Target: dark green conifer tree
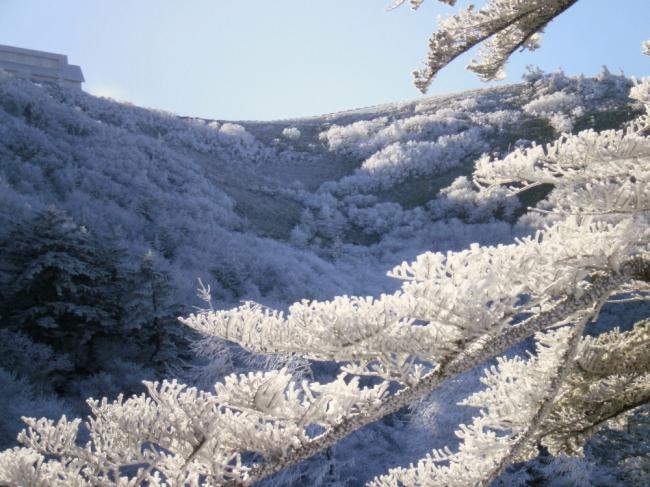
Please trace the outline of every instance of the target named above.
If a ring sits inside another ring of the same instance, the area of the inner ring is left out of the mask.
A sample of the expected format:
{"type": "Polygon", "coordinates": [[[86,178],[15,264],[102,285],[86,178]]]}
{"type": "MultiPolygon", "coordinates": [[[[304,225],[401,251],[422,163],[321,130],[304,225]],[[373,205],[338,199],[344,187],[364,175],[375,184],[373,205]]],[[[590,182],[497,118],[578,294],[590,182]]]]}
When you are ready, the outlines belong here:
{"type": "Polygon", "coordinates": [[[86,228],[78,225],[62,211],[55,208],[50,208],[31,219],[16,226],[3,243],[2,295],[1,306],[2,326],[17,329],[27,334],[35,341],[47,344],[57,351],[67,353],[73,360],[76,373],[91,373],[97,370],[94,355],[95,340],[101,335],[114,333],[118,324],[119,308],[115,298],[116,274],[114,264],[86,228]]]}

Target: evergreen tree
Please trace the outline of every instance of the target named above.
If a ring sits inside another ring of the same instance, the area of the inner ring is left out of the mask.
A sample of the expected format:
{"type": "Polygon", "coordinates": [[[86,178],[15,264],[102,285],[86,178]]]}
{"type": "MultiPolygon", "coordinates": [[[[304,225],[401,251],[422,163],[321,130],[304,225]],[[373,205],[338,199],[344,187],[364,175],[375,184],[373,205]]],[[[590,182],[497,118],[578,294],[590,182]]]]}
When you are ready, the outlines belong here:
{"type": "Polygon", "coordinates": [[[93,359],[93,342],[99,334],[112,332],[116,325],[118,310],[113,296],[115,271],[98,244],[85,227],[75,224],[73,220],[63,212],[54,208],[50,208],[31,219],[18,225],[6,240],[3,251],[7,264],[3,272],[2,326],[20,330],[38,342],[47,343],[57,351],[68,353],[72,358],[77,372],[91,372],[96,369],[93,359]]]}

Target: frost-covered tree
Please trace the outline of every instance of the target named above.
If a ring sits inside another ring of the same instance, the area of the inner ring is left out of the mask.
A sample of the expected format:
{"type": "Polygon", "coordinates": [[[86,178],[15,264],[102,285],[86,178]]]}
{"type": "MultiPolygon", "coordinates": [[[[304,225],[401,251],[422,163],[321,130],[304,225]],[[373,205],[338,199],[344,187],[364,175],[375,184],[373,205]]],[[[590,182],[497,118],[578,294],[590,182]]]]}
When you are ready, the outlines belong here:
{"type": "Polygon", "coordinates": [[[143,348],[150,350],[149,362],[161,366],[174,355],[175,343],[179,338],[179,328],[175,322],[176,310],[171,298],[172,292],[168,273],[165,269],[163,259],[150,249],[142,257],[136,268],[126,272],[124,279],[121,318],[123,328],[125,332],[132,332],[134,338],[142,343],[143,348]]]}
{"type": "Polygon", "coordinates": [[[6,238],[3,247],[4,267],[2,275],[2,325],[29,335],[37,342],[45,343],[59,352],[69,354],[77,371],[91,372],[94,368],[93,357],[93,342],[98,334],[110,332],[116,325],[119,311],[114,292],[114,268],[97,242],[85,227],[77,225],[67,214],[55,208],[49,208],[32,219],[22,222],[6,238]]]}
{"type": "MultiPolygon", "coordinates": [[[[114,401],[89,399],[92,414],[85,425],[89,438],[83,446],[77,441],[81,420],[24,418],[29,427],[18,436],[23,447],[0,453],[0,483],[11,485],[250,485],[329,448],[350,433],[404,407],[438,388],[443,382],[498,357],[527,338],[535,337],[535,350],[526,356],[500,358],[484,371],[484,387],[462,403],[480,409],[470,423],[458,427],[459,447],[435,450],[412,466],[394,469],[370,482],[373,486],[426,485],[454,486],[489,485],[511,464],[534,457],[539,448],[568,455],[579,453],[586,439],[602,425],[649,402],[648,321],[627,332],[614,331],[593,339],[582,336],[605,304],[648,299],[650,276],[650,144],[646,117],[623,129],[565,135],[553,144],[518,149],[501,159],[482,157],[477,163],[473,181],[481,192],[504,191],[512,198],[542,183],[555,187],[546,200],[531,213],[546,223],[543,229],[511,244],[488,247],[473,245],[459,252],[426,253],[395,268],[390,275],[403,281],[400,291],[375,298],[341,296],[328,301],[300,301],[283,313],[250,302],[231,310],[209,310],[188,316],[182,322],[199,332],[234,342],[257,354],[295,354],[314,361],[332,361],[340,364],[340,373],[333,381],[297,380],[287,368],[227,376],[209,393],[171,381],[147,384],[148,393],[114,401]]],[[[512,38],[522,43],[573,2],[492,0],[478,18],[470,11],[458,20],[475,28],[441,37],[438,49],[449,54],[445,65],[462,46],[477,43],[505,29],[484,72],[499,70],[512,38]],[[533,5],[545,23],[536,24],[527,5],[533,5]]],[[[649,107],[650,84],[645,80],[634,87],[632,97],[649,107]]]]}

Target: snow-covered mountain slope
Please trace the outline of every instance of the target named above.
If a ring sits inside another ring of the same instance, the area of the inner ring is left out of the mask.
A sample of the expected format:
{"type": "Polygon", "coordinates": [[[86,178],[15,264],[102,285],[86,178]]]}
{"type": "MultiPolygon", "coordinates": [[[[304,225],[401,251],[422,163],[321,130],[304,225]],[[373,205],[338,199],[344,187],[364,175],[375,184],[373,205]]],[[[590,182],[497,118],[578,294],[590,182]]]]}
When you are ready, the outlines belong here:
{"type": "MultiPolygon", "coordinates": [[[[135,258],[151,247],[168,261],[179,302],[191,304],[197,277],[211,283],[221,302],[247,297],[281,304],[305,297],[327,297],[344,292],[369,293],[379,289],[375,278],[399,260],[429,246],[447,248],[473,242],[477,235],[447,221],[450,217],[485,224],[514,210],[510,202],[480,200],[465,177],[471,176],[474,160],[484,152],[501,152],[513,146],[548,141],[561,131],[618,126],[635,114],[627,99],[629,79],[604,73],[598,80],[532,73],[523,84],[369,108],[311,118],[270,122],[230,122],[193,119],[141,108],[53,86],[41,86],[2,75],[0,85],[0,225],[3,231],[49,205],[58,206],[95,234],[126,249],[135,258]]],[[[504,239],[510,230],[502,228],[482,238],[504,239]]]]}
{"type": "MultiPolygon", "coordinates": [[[[150,110],[48,85],[37,85],[0,74],[0,301],[5,301],[5,267],[10,267],[3,246],[19,227],[50,206],[60,208],[104,245],[106,255],[121,255],[118,266],[136,267],[150,248],[157,254],[158,269],[169,275],[174,301],[184,314],[200,303],[195,296],[197,278],[212,286],[214,306],[224,308],[248,298],[281,309],[302,298],[326,299],[340,294],[375,295],[395,289],[398,284],[384,275],[388,269],[427,250],[447,251],[468,247],[470,243],[497,244],[529,231],[535,220],[516,221],[525,206],[538,200],[548,188],[514,202],[498,192],[478,192],[471,181],[475,160],[483,154],[502,154],[512,147],[552,141],[560,132],[618,127],[641,112],[628,98],[630,80],[606,72],[594,80],[533,72],[519,85],[454,94],[301,119],[268,122],[204,120],[150,110]]],[[[120,330],[110,348],[103,342],[97,370],[68,377],[65,391],[54,390],[49,372],[66,370],[66,355],[13,331],[8,314],[0,317],[3,335],[0,365],[0,408],[8,411],[0,419],[0,445],[12,445],[22,416],[84,415],[78,403],[88,395],[109,396],[136,388],[143,378],[156,379],[169,372],[151,369],[149,354],[141,354],[148,336],[128,319],[140,309],[124,306],[126,330],[120,330]]],[[[414,416],[394,415],[345,439],[334,454],[340,476],[354,486],[395,465],[404,464],[437,446],[449,445],[452,429],[462,420],[453,404],[478,384],[478,376],[471,372],[415,408],[414,416]],[[362,444],[369,452],[362,466],[349,461],[362,444]],[[442,419],[435,422],[430,418],[436,410],[442,419]]],[[[206,387],[229,371],[270,366],[258,357],[238,357],[209,343],[192,380],[206,387]]],[[[321,362],[311,369],[316,378],[330,376],[339,370],[321,362]]],[[[148,322],[155,322],[162,313],[149,303],[148,322]]],[[[175,366],[180,354],[170,346],[166,357],[175,366]]],[[[146,294],[129,287],[132,301],[146,294]]],[[[200,341],[193,350],[202,353],[200,341]]],[[[290,485],[281,479],[274,485],[290,485]]]]}

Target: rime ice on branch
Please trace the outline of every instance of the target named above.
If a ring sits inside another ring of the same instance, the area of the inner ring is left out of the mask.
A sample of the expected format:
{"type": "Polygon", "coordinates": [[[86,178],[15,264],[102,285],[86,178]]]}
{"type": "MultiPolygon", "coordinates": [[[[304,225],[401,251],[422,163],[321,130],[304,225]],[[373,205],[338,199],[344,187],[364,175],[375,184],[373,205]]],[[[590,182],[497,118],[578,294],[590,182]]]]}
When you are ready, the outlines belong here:
{"type": "MultiPolygon", "coordinates": [[[[447,17],[440,22],[439,29],[433,33],[429,41],[429,51],[423,67],[413,73],[416,87],[423,93],[427,91],[435,76],[440,70],[459,56],[475,46],[481,45],[480,58],[471,62],[468,68],[476,73],[483,81],[503,78],[503,68],[510,56],[519,49],[534,50],[538,48],[542,30],[556,17],[575,4],[577,0],[489,0],[486,5],[477,10],[471,5],[457,14],[447,17]]],[[[410,1],[412,8],[418,9],[424,0],[410,1]]],[[[406,0],[398,0],[390,7],[395,8],[403,4],[406,0]]],[[[456,0],[439,0],[453,6],[456,0]]]]}

